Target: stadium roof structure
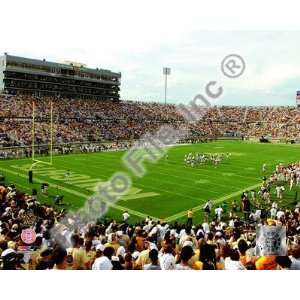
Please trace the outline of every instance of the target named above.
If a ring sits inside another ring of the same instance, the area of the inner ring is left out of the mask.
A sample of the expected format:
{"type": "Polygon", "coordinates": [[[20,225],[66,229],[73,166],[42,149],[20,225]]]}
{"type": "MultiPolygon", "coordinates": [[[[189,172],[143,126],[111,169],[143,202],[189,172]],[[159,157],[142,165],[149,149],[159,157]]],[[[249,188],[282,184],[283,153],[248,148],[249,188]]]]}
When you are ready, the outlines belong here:
{"type": "MultiPolygon", "coordinates": [[[[7,61],[12,61],[20,63],[27,63],[32,65],[41,66],[41,65],[50,67],[63,68],[71,70],[75,67],[79,67],[78,63],[73,62],[69,62],[61,63],[48,61],[45,59],[35,59],[18,56],[10,55],[6,53],[4,53],[4,55],[0,57],[0,62],[2,58],[3,59],[7,61]]],[[[96,68],[96,69],[91,68],[87,68],[84,64],[79,64],[81,65],[80,67],[81,71],[84,71],[96,74],[103,74],[116,76],[120,78],[122,73],[118,72],[113,72],[109,70],[96,68]]]]}
{"type": "Polygon", "coordinates": [[[0,59],[0,91],[9,94],[57,95],[67,97],[100,98],[110,100],[118,100],[119,97],[121,73],[99,68],[94,69],[86,67],[84,64],[75,62],[62,63],[52,62],[42,59],[43,60],[15,56],[5,53],[0,59]]]}

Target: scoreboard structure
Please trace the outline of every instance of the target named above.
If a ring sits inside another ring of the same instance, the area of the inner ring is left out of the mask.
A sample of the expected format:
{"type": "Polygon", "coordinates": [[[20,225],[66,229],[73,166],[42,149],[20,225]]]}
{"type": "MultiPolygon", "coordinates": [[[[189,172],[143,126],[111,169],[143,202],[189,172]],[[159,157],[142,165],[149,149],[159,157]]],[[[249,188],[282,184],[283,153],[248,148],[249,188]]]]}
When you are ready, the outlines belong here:
{"type": "Polygon", "coordinates": [[[121,73],[103,69],[92,69],[83,64],[74,62],[60,63],[51,62],[44,60],[33,59],[9,55],[6,52],[0,59],[0,92],[13,95],[54,96],[58,96],[66,98],[73,98],[96,99],[118,101],[120,96],[121,73]]]}
{"type": "Polygon", "coordinates": [[[300,107],[300,91],[297,91],[296,94],[296,104],[299,109],[300,107]]]}

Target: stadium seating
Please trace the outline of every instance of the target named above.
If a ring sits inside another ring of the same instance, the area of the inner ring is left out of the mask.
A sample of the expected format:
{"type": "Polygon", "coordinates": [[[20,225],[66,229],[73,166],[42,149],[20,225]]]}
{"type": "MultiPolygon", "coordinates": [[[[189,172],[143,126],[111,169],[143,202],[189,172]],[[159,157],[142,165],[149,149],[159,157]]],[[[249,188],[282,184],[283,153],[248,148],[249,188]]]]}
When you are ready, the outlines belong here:
{"type": "MultiPolygon", "coordinates": [[[[63,200],[50,204],[40,203],[35,189],[30,193],[19,190],[12,184],[0,183],[0,269],[31,269],[44,270],[48,269],[139,270],[249,270],[260,269],[265,270],[300,269],[300,205],[296,202],[290,207],[279,207],[270,201],[271,187],[276,189],[279,204],[282,191],[280,184],[287,185],[294,177],[298,186],[300,181],[300,162],[285,166],[280,163],[269,178],[263,178],[263,182],[257,193],[259,201],[264,203],[263,209],[253,201],[251,191],[243,192],[238,202],[233,202],[226,213],[218,204],[213,207],[215,213],[210,209],[206,209],[207,219],[200,223],[193,223],[193,212],[189,210],[186,216],[187,220],[173,223],[153,220],[149,217],[134,224],[127,220],[131,218],[127,211],[123,213],[123,220],[109,220],[105,218],[91,224],[87,223],[76,214],[68,213],[63,207],[63,200]],[[255,249],[256,225],[285,225],[289,242],[287,256],[256,256],[255,249]]],[[[175,105],[124,101],[116,102],[19,96],[0,96],[0,152],[5,159],[5,147],[31,146],[31,127],[32,101],[36,102],[36,144],[49,143],[50,134],[49,127],[50,102],[54,102],[54,144],[81,142],[80,151],[100,151],[105,149],[95,143],[99,141],[124,142],[117,144],[124,148],[147,132],[154,132],[163,124],[171,124],[176,128],[189,129],[190,137],[206,138],[223,137],[267,137],[294,140],[299,139],[300,116],[299,109],[292,107],[211,107],[204,118],[193,124],[188,124],[178,112],[175,105]]],[[[65,147],[66,154],[70,152],[72,148],[65,147]]]]}
{"type": "Polygon", "coordinates": [[[0,96],[0,145],[6,147],[31,145],[32,141],[31,129],[32,125],[32,101],[35,101],[36,109],[36,144],[49,143],[50,137],[49,123],[50,113],[50,100],[54,103],[54,144],[78,142],[134,140],[139,138],[147,132],[153,132],[166,123],[171,124],[176,128],[182,128],[189,129],[190,135],[195,137],[214,137],[218,136],[237,137],[255,137],[268,136],[272,138],[299,139],[300,117],[300,110],[295,107],[211,107],[206,113],[196,124],[190,124],[184,121],[183,116],[179,114],[175,105],[164,105],[156,103],[133,102],[129,101],[112,102],[97,100],[64,99],[56,98],[41,98],[25,96],[0,96]]]}

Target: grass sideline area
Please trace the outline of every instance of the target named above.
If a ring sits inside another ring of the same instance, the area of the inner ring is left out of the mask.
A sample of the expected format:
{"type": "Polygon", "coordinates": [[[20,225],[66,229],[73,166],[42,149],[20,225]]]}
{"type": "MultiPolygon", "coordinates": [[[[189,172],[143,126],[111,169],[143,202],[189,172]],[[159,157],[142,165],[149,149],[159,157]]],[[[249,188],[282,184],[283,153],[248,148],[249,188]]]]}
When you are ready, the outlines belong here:
{"type": "MultiPolygon", "coordinates": [[[[194,208],[194,221],[199,222],[203,220],[203,205],[209,199],[213,200],[215,205],[226,202],[228,210],[233,199],[240,201],[240,195],[244,190],[258,189],[262,181],[262,164],[267,163],[267,171],[264,175],[269,176],[280,162],[285,164],[300,160],[300,146],[284,144],[266,144],[237,141],[218,141],[214,142],[186,145],[179,145],[169,148],[168,158],[163,158],[157,164],[145,163],[147,173],[145,177],[139,178],[134,177],[129,173],[133,180],[133,186],[129,193],[111,207],[106,217],[121,220],[122,211],[128,210],[130,215],[130,222],[134,223],[149,215],[157,219],[163,219],[170,222],[175,221],[184,222],[186,218],[186,213],[189,208],[194,208]],[[212,164],[198,165],[193,168],[184,164],[184,155],[190,152],[209,153],[231,153],[230,157],[225,159],[222,164],[216,167],[212,164]]],[[[75,210],[82,206],[87,197],[92,194],[96,184],[101,181],[106,181],[114,172],[121,171],[129,172],[122,163],[123,151],[82,154],[75,154],[53,157],[53,165],[39,164],[34,167],[34,184],[29,184],[27,174],[32,162],[28,159],[0,161],[0,172],[5,175],[7,183],[14,183],[20,189],[30,194],[34,186],[38,191],[38,200],[53,205],[55,194],[64,195],[65,208],[69,210],[75,210]],[[42,195],[40,187],[42,182],[49,182],[49,197],[42,195]],[[66,180],[65,175],[66,170],[70,170],[70,176],[66,180]]],[[[296,192],[300,190],[298,186],[290,192],[287,187],[281,206],[286,207],[294,205],[296,192]]],[[[272,193],[272,199],[276,199],[273,188],[272,193]]],[[[49,158],[41,158],[47,162],[49,158]]]]}

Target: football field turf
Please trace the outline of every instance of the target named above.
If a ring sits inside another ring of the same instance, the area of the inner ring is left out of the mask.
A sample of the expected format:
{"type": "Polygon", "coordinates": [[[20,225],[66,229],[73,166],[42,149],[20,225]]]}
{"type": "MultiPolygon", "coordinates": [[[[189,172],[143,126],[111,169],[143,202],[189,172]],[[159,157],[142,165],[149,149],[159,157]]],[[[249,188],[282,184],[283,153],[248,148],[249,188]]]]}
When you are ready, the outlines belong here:
{"type": "MultiPolygon", "coordinates": [[[[126,151],[103,152],[84,154],[73,154],[53,157],[53,165],[39,164],[34,168],[34,184],[28,184],[28,170],[32,162],[28,159],[0,161],[0,173],[4,174],[8,183],[15,183],[20,190],[30,193],[33,187],[37,187],[39,200],[53,205],[54,196],[58,194],[64,195],[65,209],[77,210],[93,192],[97,183],[105,181],[117,171],[125,171],[132,177],[133,186],[128,194],[124,196],[114,205],[110,209],[106,216],[121,220],[122,211],[127,210],[131,216],[130,221],[135,222],[148,216],[169,221],[184,221],[188,208],[194,208],[194,221],[199,221],[203,218],[202,205],[209,199],[213,200],[214,205],[226,202],[228,207],[233,199],[240,200],[240,194],[246,190],[257,189],[261,184],[263,175],[262,170],[263,163],[267,164],[266,176],[270,174],[278,163],[294,162],[300,159],[300,149],[299,145],[275,144],[264,144],[236,141],[217,141],[207,143],[183,145],[177,145],[169,149],[168,158],[164,158],[155,164],[144,163],[148,173],[142,178],[134,177],[122,163],[122,157],[126,151]],[[190,152],[209,153],[231,153],[230,157],[224,159],[221,165],[216,167],[212,164],[198,165],[193,168],[184,164],[184,155],[190,152]],[[49,197],[43,196],[40,191],[41,182],[49,182],[49,197]],[[70,176],[66,180],[65,175],[66,170],[70,170],[70,176]]],[[[294,196],[298,188],[294,188],[291,192],[286,192],[283,206],[292,205],[295,200],[294,196]]],[[[42,160],[49,161],[48,157],[42,160]]],[[[275,197],[272,191],[272,197],[275,197]]]]}

